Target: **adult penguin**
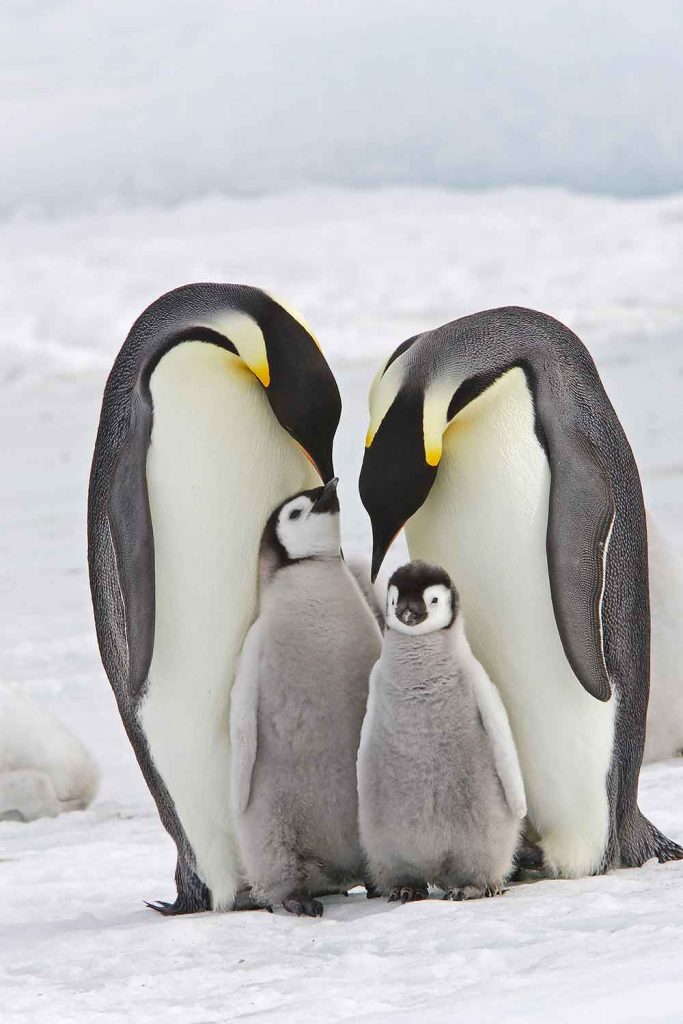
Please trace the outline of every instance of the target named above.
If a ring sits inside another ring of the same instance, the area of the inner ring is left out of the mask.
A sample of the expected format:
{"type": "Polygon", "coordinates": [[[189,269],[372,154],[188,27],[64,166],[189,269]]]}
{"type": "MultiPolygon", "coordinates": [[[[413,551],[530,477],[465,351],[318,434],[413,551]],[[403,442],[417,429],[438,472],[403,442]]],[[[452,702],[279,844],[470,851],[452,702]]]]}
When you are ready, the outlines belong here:
{"type": "Polygon", "coordinates": [[[260,289],[240,285],[192,284],[167,293],[149,306],[134,324],[114,364],[105,389],[91,473],[88,508],[89,569],[97,633],[103,663],[116,696],[121,716],[163,823],[177,845],[176,901],[153,905],[165,915],[233,908],[239,873],[230,809],[229,701],[240,647],[255,614],[259,542],[270,512],[287,496],[333,478],[332,445],[342,406],[336,382],[312,334],[297,316],[260,289]]]}
{"type": "Polygon", "coordinates": [[[683,858],[683,850],[665,837],[641,814],[636,801],[649,693],[649,621],[647,535],[640,481],[632,451],[587,349],[571,331],[551,317],[528,309],[511,307],[479,312],[403,342],[380,370],[371,388],[369,429],[359,491],[373,525],[373,574],[377,571],[394,536],[404,524],[411,557],[437,562],[447,568],[460,592],[467,635],[474,652],[503,695],[518,749],[527,793],[529,837],[541,845],[548,874],[573,878],[620,866],[636,866],[655,856],[661,861],[683,858]]]}

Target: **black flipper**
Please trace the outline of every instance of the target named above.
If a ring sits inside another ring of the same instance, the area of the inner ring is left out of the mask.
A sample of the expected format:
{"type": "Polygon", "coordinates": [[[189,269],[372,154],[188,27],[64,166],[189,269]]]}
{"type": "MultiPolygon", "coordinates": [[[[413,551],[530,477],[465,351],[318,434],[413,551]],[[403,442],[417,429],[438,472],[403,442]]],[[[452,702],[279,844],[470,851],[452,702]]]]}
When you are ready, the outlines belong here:
{"type": "Polygon", "coordinates": [[[138,388],[131,402],[131,417],[127,436],[115,467],[109,496],[108,517],[116,558],[119,581],[123,600],[129,664],[127,681],[130,696],[134,697],[138,695],[146,680],[153,654],[155,621],[155,576],[153,531],[148,496],[146,465],[152,422],[151,398],[138,388]]]}
{"type": "Polygon", "coordinates": [[[606,552],[615,516],[615,503],[609,475],[594,444],[574,424],[558,423],[556,411],[544,410],[542,400],[536,404],[548,445],[551,470],[551,481],[547,538],[547,553],[552,599],[556,622],[566,656],[575,674],[587,692],[602,702],[611,699],[611,688],[603,646],[601,607],[604,588],[606,552]]]}

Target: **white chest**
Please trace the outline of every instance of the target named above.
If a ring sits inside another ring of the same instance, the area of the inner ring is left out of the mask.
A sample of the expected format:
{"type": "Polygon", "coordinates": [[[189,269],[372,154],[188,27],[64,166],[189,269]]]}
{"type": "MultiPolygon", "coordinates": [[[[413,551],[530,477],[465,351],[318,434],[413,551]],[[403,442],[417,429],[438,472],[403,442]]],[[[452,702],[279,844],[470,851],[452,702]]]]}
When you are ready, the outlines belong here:
{"type": "Polygon", "coordinates": [[[234,356],[210,344],[192,342],[179,345],[161,360],[149,383],[154,405],[154,423],[147,463],[147,478],[154,535],[156,607],[154,647],[148,691],[138,714],[154,761],[174,801],[181,822],[195,852],[199,874],[212,891],[215,907],[230,906],[238,877],[229,810],[230,760],[228,717],[235,662],[255,610],[258,548],[265,520],[274,507],[291,493],[319,484],[319,478],[302,452],[276,421],[260,383],[234,356]]]}
{"type": "Polygon", "coordinates": [[[527,793],[530,820],[542,838],[546,837],[546,854],[563,874],[582,874],[597,867],[607,839],[608,809],[605,782],[612,754],[614,703],[601,704],[585,692],[568,664],[556,626],[551,598],[546,551],[550,474],[547,458],[535,435],[533,404],[522,369],[514,369],[458,414],[445,433],[442,459],[435,483],[426,503],[405,527],[411,556],[437,561],[450,572],[461,597],[468,639],[474,652],[500,690],[506,706],[517,745],[527,793]]]}

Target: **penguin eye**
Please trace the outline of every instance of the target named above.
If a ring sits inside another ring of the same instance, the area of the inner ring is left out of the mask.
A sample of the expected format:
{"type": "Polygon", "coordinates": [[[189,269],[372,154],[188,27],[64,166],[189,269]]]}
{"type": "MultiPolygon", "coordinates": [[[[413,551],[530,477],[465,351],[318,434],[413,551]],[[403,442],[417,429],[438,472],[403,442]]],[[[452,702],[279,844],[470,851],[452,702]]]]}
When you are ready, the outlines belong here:
{"type": "Polygon", "coordinates": [[[437,598],[436,596],[431,599],[431,605],[434,605],[438,603],[438,596],[437,598]]]}
{"type": "Polygon", "coordinates": [[[300,518],[302,513],[302,509],[295,509],[290,512],[288,516],[289,520],[296,520],[300,518]]]}

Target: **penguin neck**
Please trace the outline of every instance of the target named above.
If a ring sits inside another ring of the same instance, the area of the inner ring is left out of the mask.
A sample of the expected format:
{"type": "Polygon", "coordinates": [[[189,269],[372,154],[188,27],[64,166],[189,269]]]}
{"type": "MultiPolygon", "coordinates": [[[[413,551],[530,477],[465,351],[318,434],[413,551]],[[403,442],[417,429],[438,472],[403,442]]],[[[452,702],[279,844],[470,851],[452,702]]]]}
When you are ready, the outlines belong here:
{"type": "Polygon", "coordinates": [[[293,558],[283,557],[281,553],[270,547],[262,545],[259,556],[259,590],[263,591],[284,571],[291,567],[341,561],[341,553],[340,549],[310,556],[302,558],[293,558]]]}
{"type": "Polygon", "coordinates": [[[386,628],[382,659],[385,663],[387,671],[386,676],[388,686],[399,691],[401,697],[425,698],[443,691],[444,680],[455,679],[456,673],[452,657],[453,643],[452,633],[454,626],[422,635],[413,636],[386,628]]]}

